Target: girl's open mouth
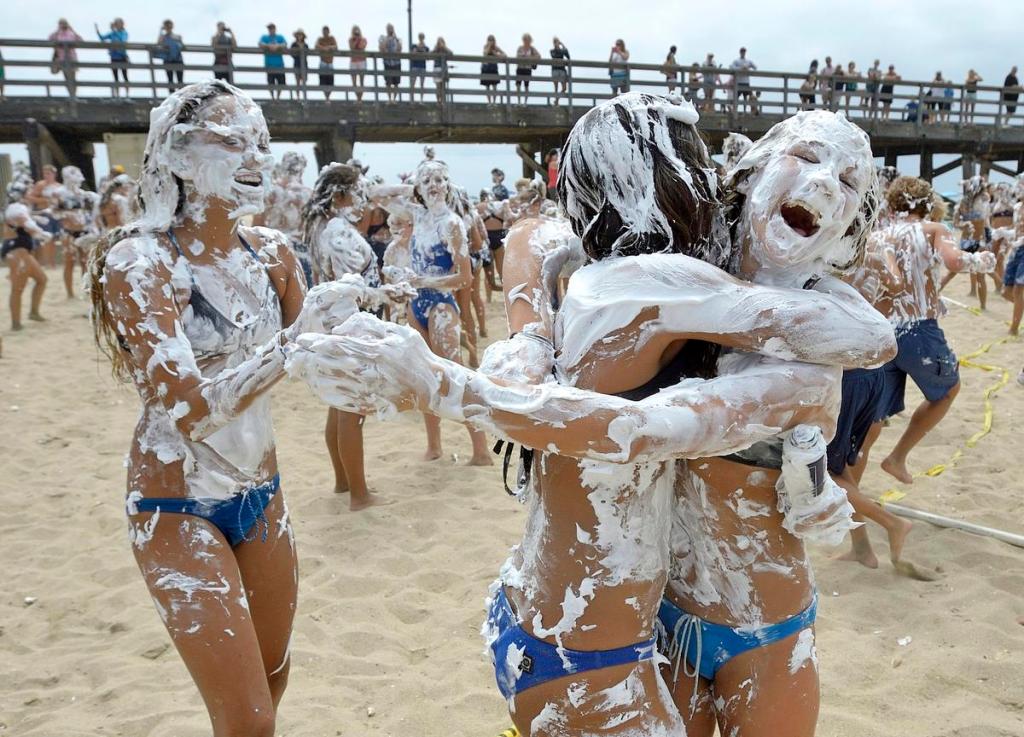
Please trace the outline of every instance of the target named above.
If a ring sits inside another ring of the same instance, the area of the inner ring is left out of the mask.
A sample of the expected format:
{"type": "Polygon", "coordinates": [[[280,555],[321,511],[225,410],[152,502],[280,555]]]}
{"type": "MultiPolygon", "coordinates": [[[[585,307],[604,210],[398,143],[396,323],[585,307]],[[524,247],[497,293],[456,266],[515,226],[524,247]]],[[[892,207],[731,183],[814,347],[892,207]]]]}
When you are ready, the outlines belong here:
{"type": "Polygon", "coordinates": [[[803,204],[795,202],[787,202],[782,205],[780,212],[783,219],[792,230],[803,237],[813,236],[819,229],[817,214],[803,204]]]}

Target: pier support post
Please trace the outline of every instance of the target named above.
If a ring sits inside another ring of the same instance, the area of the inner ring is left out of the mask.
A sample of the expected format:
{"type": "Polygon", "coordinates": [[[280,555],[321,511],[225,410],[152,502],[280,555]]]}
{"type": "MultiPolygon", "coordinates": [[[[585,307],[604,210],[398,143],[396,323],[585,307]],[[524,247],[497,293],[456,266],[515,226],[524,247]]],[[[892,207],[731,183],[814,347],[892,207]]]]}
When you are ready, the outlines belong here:
{"type": "Polygon", "coordinates": [[[920,178],[930,183],[933,179],[933,153],[929,150],[927,151],[922,151],[920,155],[920,178]]]}
{"type": "Polygon", "coordinates": [[[330,133],[321,137],[314,146],[317,166],[317,170],[332,162],[344,163],[353,158],[354,144],[354,137],[339,131],[330,133]]]}
{"type": "Polygon", "coordinates": [[[976,174],[976,157],[972,154],[965,153],[962,158],[962,179],[968,179],[976,174]]]}

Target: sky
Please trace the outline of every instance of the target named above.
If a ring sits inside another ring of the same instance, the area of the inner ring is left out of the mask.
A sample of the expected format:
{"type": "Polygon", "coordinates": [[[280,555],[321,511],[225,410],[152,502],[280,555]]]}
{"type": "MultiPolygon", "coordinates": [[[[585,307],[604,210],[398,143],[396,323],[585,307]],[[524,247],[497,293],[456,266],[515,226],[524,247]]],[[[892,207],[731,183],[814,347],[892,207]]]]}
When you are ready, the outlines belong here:
{"type": "MultiPolygon", "coordinates": [[[[530,32],[545,56],[552,36],[557,34],[577,59],[605,59],[615,38],[623,38],[635,62],[661,63],[670,45],[677,45],[680,64],[701,60],[709,50],[719,63],[729,64],[742,45],[762,70],[804,71],[811,59],[854,60],[863,71],[878,57],[884,66],[892,62],[904,80],[930,80],[939,69],[948,78],[961,83],[970,67],[976,69],[988,83],[999,84],[1012,65],[1024,68],[1021,0],[973,0],[968,7],[960,0],[869,0],[824,4],[798,0],[735,0],[723,6],[684,3],[680,0],[647,0],[634,10],[619,0],[518,0],[506,3],[459,0],[413,0],[413,33],[424,32],[430,43],[441,34],[456,53],[479,54],[487,33],[494,33],[504,50],[513,54],[522,33],[530,32]]],[[[105,29],[115,15],[123,17],[133,42],[155,41],[162,19],[171,17],[185,42],[208,43],[218,19],[227,22],[243,45],[255,45],[271,20],[286,37],[301,26],[313,39],[326,23],[342,44],[354,22],[372,40],[382,33],[387,22],[394,23],[400,37],[406,38],[406,0],[378,0],[361,4],[308,0],[296,5],[275,0],[180,0],[172,5],[149,1],[131,4],[109,0],[34,0],[31,13],[17,12],[17,2],[2,2],[0,21],[6,38],[45,38],[63,15],[85,38],[94,38],[93,23],[105,29]]],[[[437,155],[451,166],[453,179],[473,193],[489,183],[489,169],[499,165],[513,178],[522,169],[511,145],[436,145],[437,155]]],[[[357,144],[355,155],[388,180],[413,169],[422,157],[422,147],[414,144],[357,144]]],[[[312,145],[279,144],[273,147],[277,156],[291,147],[304,152],[310,162],[306,179],[316,178],[312,145]]],[[[955,190],[960,170],[938,180],[940,191],[955,190]]],[[[0,153],[10,153],[15,160],[26,160],[24,146],[0,145],[0,153]]],[[[901,157],[900,166],[906,173],[918,174],[916,157],[901,157]]],[[[97,172],[106,169],[106,150],[99,144],[96,161],[97,172]]],[[[948,159],[936,157],[936,166],[948,159]]]]}

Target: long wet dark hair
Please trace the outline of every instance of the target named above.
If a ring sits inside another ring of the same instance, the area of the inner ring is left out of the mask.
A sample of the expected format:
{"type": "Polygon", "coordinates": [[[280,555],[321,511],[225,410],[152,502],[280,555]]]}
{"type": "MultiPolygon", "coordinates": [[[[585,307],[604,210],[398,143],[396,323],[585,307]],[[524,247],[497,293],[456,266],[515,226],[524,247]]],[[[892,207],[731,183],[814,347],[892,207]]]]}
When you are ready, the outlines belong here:
{"type": "MultiPolygon", "coordinates": [[[[715,236],[716,215],[719,205],[714,164],[695,126],[697,112],[666,97],[630,92],[594,108],[576,123],[563,148],[557,186],[558,200],[591,260],[675,251],[723,268],[729,263],[729,241],[715,236]]],[[[722,346],[692,339],[686,343],[679,358],[686,376],[709,378],[714,376],[722,346]]]]}
{"type": "Polygon", "coordinates": [[[319,234],[328,221],[333,217],[333,200],[336,194],[345,195],[357,190],[363,170],[357,165],[336,163],[326,164],[321,170],[314,186],[312,195],[302,209],[302,240],[309,250],[311,263],[315,271],[319,271],[320,258],[319,247],[319,234]]]}

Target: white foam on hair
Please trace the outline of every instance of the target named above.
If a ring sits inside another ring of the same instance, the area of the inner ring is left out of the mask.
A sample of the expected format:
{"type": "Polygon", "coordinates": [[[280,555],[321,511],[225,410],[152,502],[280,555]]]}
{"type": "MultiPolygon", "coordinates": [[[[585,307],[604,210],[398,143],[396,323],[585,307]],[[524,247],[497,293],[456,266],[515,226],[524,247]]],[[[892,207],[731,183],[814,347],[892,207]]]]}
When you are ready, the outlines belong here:
{"type": "Polygon", "coordinates": [[[731,170],[741,159],[749,149],[753,143],[750,138],[742,134],[734,132],[729,132],[723,142],[722,149],[724,160],[723,168],[727,171],[731,170]]]}
{"type": "Polygon", "coordinates": [[[818,110],[801,112],[775,125],[761,138],[752,144],[726,175],[725,186],[743,193],[746,197],[736,225],[738,242],[732,254],[738,260],[746,250],[737,246],[751,239],[750,253],[761,267],[755,280],[770,281],[800,288],[810,278],[838,269],[845,270],[857,263],[873,223],[879,193],[869,137],[841,114],[818,110]],[[771,162],[800,144],[813,145],[833,162],[850,160],[858,177],[857,208],[851,213],[839,206],[845,186],[839,181],[844,171],[836,171],[824,161],[810,165],[818,177],[826,170],[834,179],[833,187],[839,199],[828,196],[807,181],[811,175],[803,171],[798,175],[803,182],[798,193],[780,180],[781,168],[770,166],[771,162]],[[786,200],[801,196],[817,200],[811,205],[817,212],[819,229],[811,236],[800,236],[785,223],[778,209],[786,200]]]}
{"type": "MultiPolygon", "coordinates": [[[[200,110],[220,96],[232,96],[238,104],[237,114],[246,126],[267,128],[261,109],[248,95],[233,86],[211,80],[188,85],[171,94],[157,107],[151,111],[149,131],[146,144],[142,171],[139,179],[140,195],[144,204],[144,212],[136,226],[143,230],[163,232],[175,223],[179,199],[179,185],[174,172],[174,165],[179,156],[175,150],[180,144],[180,136],[191,123],[183,124],[177,120],[185,106],[193,104],[196,99],[201,98],[200,110]]],[[[265,176],[264,187],[270,186],[265,176]]],[[[211,169],[207,173],[212,177],[215,173],[211,169]]],[[[223,126],[228,132],[230,127],[223,126]]]]}
{"type": "MultiPolygon", "coordinates": [[[[628,93],[598,105],[577,121],[563,150],[560,175],[568,184],[561,189],[565,194],[564,208],[572,220],[582,221],[586,210],[599,214],[606,203],[615,209],[622,219],[625,232],[610,246],[613,254],[622,241],[643,234],[661,234],[672,244],[672,225],[658,204],[655,183],[655,152],[671,166],[678,178],[696,194],[692,173],[675,151],[667,123],[668,119],[695,126],[699,116],[692,103],[638,93],[628,93]],[[580,186],[584,167],[599,180],[594,186],[580,186]],[[630,118],[628,126],[624,127],[620,114],[630,118]],[[645,145],[636,145],[636,136],[642,137],[645,145]]],[[[586,225],[588,231],[593,222],[586,225]]]]}

